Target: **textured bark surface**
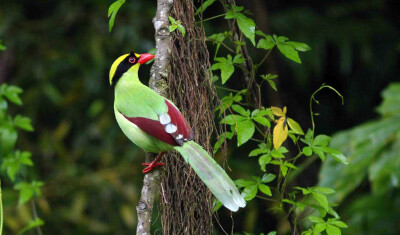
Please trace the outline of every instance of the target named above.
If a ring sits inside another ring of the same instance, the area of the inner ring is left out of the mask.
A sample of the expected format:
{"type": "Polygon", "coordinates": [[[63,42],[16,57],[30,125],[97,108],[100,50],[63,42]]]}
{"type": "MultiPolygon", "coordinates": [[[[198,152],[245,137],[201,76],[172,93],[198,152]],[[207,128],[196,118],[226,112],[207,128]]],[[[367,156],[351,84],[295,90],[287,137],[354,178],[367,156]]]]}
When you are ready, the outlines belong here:
{"type": "MultiPolygon", "coordinates": [[[[211,69],[208,51],[205,42],[206,38],[204,30],[195,24],[193,0],[175,0],[170,16],[181,21],[186,30],[185,36],[177,30],[172,33],[173,40],[171,60],[171,70],[168,80],[168,95],[188,120],[195,133],[195,140],[210,153],[212,149],[210,139],[215,128],[214,124],[215,92],[211,80],[211,69]]],[[[213,234],[213,214],[212,216],[213,200],[212,195],[204,184],[179,154],[175,154],[168,158],[162,183],[164,190],[162,204],[162,216],[163,234],[213,234]]]]}
{"type": "MultiPolygon", "coordinates": [[[[170,69],[170,58],[172,43],[169,30],[169,21],[168,17],[170,13],[173,4],[173,0],[157,0],[157,10],[156,15],[153,20],[153,22],[155,29],[156,53],[154,63],[151,69],[151,77],[149,83],[150,87],[162,96],[166,96],[167,92],[167,84],[166,79],[168,76],[170,69]]],[[[162,172],[157,168],[144,176],[143,185],[141,192],[141,196],[137,208],[138,222],[136,235],[151,235],[151,221],[155,199],[157,194],[160,192],[160,184],[162,172]]],[[[145,161],[149,162],[153,160],[155,156],[154,154],[148,154],[145,161]]]]}

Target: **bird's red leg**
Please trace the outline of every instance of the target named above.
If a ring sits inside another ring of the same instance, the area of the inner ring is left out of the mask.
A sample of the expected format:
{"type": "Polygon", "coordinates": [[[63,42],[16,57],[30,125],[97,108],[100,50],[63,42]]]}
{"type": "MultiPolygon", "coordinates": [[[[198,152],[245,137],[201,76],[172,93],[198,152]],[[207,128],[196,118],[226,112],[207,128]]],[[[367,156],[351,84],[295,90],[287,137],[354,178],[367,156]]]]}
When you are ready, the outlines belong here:
{"type": "Polygon", "coordinates": [[[150,163],[142,163],[142,165],[146,165],[147,167],[144,169],[143,169],[142,173],[144,174],[148,173],[153,170],[153,168],[165,165],[165,163],[162,163],[158,162],[165,153],[166,152],[161,152],[156,158],[155,160],[150,163]]]}

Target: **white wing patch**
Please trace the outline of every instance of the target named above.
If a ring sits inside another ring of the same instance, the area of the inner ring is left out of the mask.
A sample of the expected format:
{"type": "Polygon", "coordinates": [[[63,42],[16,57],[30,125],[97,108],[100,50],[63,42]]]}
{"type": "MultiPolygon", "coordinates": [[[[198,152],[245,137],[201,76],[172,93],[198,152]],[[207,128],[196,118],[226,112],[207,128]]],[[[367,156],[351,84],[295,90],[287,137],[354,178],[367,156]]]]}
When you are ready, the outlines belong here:
{"type": "Polygon", "coordinates": [[[179,132],[177,125],[173,124],[170,115],[167,113],[163,113],[157,118],[159,118],[159,122],[163,125],[165,131],[172,136],[179,145],[184,145],[182,144],[190,139],[184,138],[183,134],[179,132]]]}
{"type": "Polygon", "coordinates": [[[159,120],[162,125],[165,125],[170,123],[171,122],[171,118],[170,117],[167,113],[163,113],[163,114],[159,116],[159,120]]]}
{"type": "Polygon", "coordinates": [[[171,134],[177,131],[177,126],[173,125],[175,124],[170,123],[164,126],[166,132],[170,134],[171,134]]]}

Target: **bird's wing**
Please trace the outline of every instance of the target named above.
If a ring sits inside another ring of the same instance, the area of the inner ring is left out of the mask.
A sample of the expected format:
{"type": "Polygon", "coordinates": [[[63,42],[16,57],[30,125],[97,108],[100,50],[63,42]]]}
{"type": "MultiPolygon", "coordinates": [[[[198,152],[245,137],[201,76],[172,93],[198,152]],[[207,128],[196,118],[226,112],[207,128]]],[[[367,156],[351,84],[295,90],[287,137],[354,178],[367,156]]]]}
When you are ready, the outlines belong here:
{"type": "Polygon", "coordinates": [[[162,113],[158,116],[158,120],[155,120],[142,117],[129,117],[121,113],[125,118],[137,126],[143,131],[151,136],[156,138],[171,145],[176,146],[181,145],[185,142],[193,139],[193,135],[192,130],[186,119],[184,117],[180,112],[172,103],[165,99],[165,102],[168,108],[167,113],[162,113]]]}

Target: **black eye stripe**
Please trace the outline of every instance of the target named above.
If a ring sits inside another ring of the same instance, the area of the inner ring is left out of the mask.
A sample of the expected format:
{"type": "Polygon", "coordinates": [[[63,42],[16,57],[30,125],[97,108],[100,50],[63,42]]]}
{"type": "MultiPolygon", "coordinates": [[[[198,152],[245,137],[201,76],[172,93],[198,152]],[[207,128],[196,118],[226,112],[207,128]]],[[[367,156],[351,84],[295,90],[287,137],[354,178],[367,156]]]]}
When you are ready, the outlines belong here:
{"type": "Polygon", "coordinates": [[[112,84],[111,84],[113,87],[122,76],[125,72],[129,70],[133,65],[135,65],[140,57],[139,55],[139,58],[136,57],[134,53],[130,53],[117,67],[116,71],[112,79],[112,84]],[[134,63],[130,62],[130,58],[133,57],[134,59],[134,63]]]}

